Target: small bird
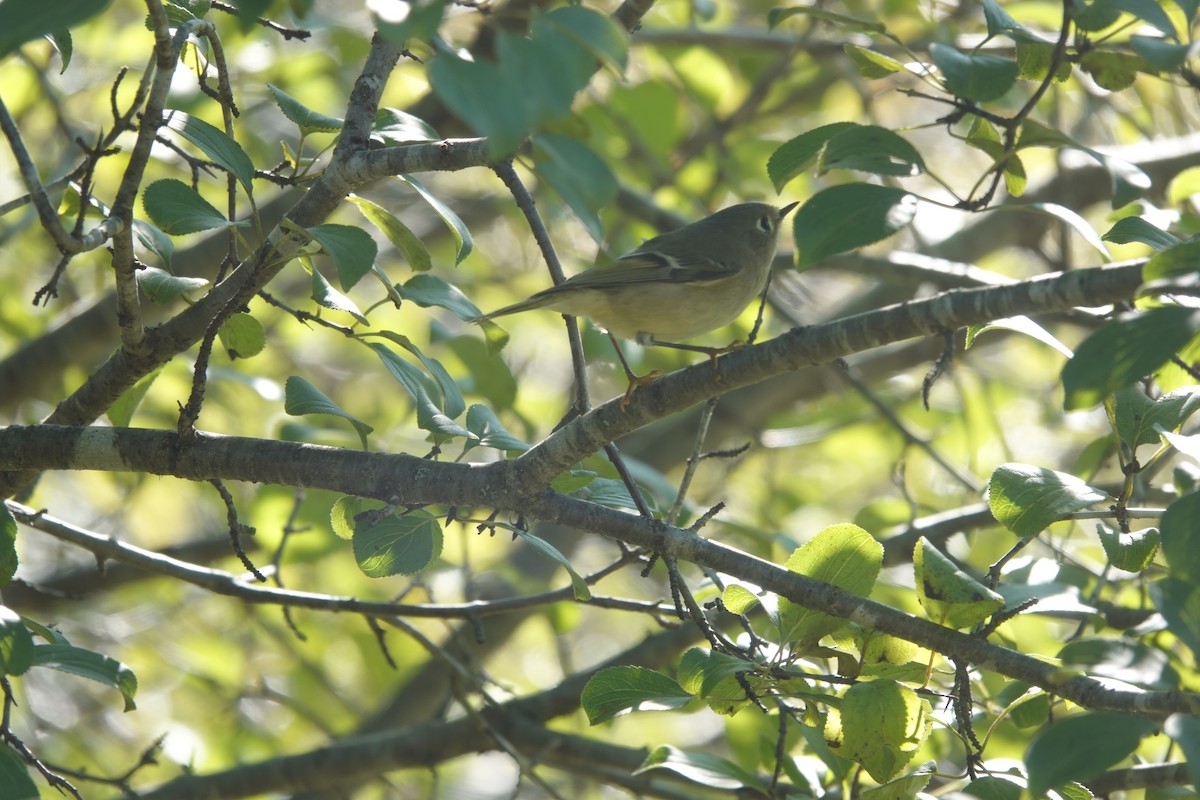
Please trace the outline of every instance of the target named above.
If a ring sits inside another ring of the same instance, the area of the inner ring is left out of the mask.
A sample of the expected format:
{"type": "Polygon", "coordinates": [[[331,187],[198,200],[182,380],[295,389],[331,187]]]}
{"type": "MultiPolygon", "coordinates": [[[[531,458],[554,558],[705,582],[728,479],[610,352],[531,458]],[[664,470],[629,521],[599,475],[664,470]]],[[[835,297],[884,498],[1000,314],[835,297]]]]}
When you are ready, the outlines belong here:
{"type": "MultiPolygon", "coordinates": [[[[610,265],[591,268],[522,301],[471,320],[480,322],[515,313],[542,308],[589,319],[613,337],[632,339],[644,345],[660,345],[707,353],[713,357],[731,348],[717,349],[678,344],[684,340],[712,331],[733,321],[766,286],[776,248],[780,224],[797,203],[778,208],[766,203],[752,202],[732,206],[676,230],[654,237],[610,265]]],[[[623,402],[627,403],[634,388],[654,376],[635,376],[617,345],[617,351],[631,385],[623,402]]]]}

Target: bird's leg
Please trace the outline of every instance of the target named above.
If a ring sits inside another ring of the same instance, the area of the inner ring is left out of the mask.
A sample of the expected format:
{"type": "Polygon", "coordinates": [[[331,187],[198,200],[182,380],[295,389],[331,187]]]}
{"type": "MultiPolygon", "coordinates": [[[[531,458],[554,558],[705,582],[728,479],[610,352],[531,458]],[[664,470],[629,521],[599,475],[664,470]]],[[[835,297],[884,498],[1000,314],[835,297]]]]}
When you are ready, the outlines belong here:
{"type": "Polygon", "coordinates": [[[721,348],[717,348],[686,344],[661,341],[651,337],[645,342],[648,344],[706,354],[710,359],[719,382],[720,379],[720,370],[717,358],[722,355],[735,351],[745,346],[745,343],[740,340],[736,340],[721,348]]]}
{"type": "Polygon", "coordinates": [[[662,373],[658,370],[653,370],[642,376],[636,375],[629,366],[616,338],[609,332],[608,335],[628,380],[628,386],[621,403],[622,410],[627,407],[637,387],[651,382],[662,373]]]}

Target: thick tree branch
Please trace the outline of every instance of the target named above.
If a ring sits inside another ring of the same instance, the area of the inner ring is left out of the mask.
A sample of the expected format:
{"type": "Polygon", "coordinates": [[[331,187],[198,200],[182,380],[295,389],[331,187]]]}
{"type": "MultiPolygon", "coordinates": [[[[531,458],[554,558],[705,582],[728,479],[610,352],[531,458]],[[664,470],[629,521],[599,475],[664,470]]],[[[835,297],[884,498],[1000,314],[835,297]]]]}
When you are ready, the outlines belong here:
{"type": "Polygon", "coordinates": [[[668,525],[543,490],[535,494],[512,484],[509,461],[489,465],[449,464],[403,455],[376,454],[284,442],[267,442],[202,434],[183,448],[174,432],[92,428],[78,429],[44,426],[0,428],[0,449],[22,469],[83,469],[128,470],[198,479],[215,470],[227,478],[319,487],[360,495],[394,489],[397,502],[436,502],[509,508],[548,521],[591,532],[743,579],[801,604],[919,644],[927,648],[1032,684],[1089,708],[1126,711],[1161,718],[1173,713],[1200,713],[1200,697],[1187,693],[1113,690],[1086,676],[1064,677],[1050,664],[890,608],[668,525]]]}
{"type": "Polygon", "coordinates": [[[710,364],[701,364],[670,374],[638,390],[626,408],[614,399],[555,432],[513,462],[523,485],[543,484],[608,441],[622,437],[652,421],[740,387],[755,384],[776,375],[906,339],[956,330],[960,327],[1018,315],[1032,315],[1083,306],[1097,306],[1132,298],[1141,281],[1141,262],[1048,275],[1003,286],[944,292],[928,299],[913,301],[807,328],[797,328],[771,340],[720,357],[718,381],[710,364]]]}

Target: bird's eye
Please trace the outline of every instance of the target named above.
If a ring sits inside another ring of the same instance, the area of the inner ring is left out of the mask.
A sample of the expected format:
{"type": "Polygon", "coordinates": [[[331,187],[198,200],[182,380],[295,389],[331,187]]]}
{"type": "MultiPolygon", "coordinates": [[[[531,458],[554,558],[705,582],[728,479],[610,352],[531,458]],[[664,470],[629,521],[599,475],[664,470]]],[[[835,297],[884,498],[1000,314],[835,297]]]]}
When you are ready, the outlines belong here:
{"type": "Polygon", "coordinates": [[[773,230],[773,220],[769,217],[771,216],[763,214],[758,221],[758,227],[765,233],[771,233],[773,230]]]}

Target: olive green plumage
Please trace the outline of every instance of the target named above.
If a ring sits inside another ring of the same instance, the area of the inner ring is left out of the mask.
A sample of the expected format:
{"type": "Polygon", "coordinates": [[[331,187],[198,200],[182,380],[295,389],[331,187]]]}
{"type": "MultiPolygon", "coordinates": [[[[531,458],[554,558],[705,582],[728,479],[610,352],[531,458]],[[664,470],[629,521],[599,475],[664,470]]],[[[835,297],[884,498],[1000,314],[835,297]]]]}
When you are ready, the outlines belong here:
{"type": "Polygon", "coordinates": [[[780,208],[757,202],[734,205],[681,228],[647,240],[641,246],[607,266],[591,268],[525,300],[479,317],[478,321],[539,308],[587,318],[615,336],[649,343],[655,341],[674,342],[688,339],[729,324],[764,290],[774,256],[781,222],[796,203],[780,208]]]}

